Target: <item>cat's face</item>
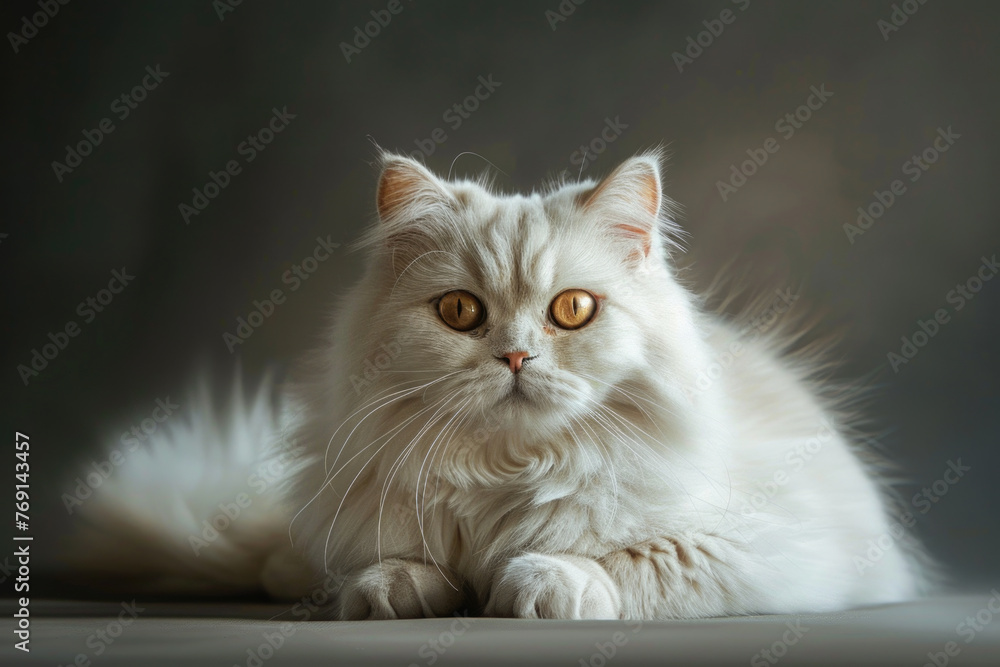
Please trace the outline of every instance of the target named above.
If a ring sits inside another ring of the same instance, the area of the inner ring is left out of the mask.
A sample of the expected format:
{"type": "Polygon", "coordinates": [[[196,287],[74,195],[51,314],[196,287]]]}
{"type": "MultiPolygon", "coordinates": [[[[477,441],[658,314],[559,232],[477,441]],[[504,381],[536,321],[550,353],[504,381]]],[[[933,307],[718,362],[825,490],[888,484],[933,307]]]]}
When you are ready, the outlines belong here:
{"type": "Polygon", "coordinates": [[[399,332],[406,341],[393,367],[399,381],[436,381],[420,396],[426,406],[439,402],[442,414],[527,437],[576,426],[608,402],[631,400],[613,385],[648,373],[650,358],[663,352],[652,349],[684,314],[683,295],[669,275],[660,229],[661,195],[656,161],[650,157],[634,158],[600,184],[573,184],[544,195],[498,197],[474,183],[445,184],[406,158],[390,157],[379,188],[380,227],[377,242],[383,247],[384,293],[378,308],[379,329],[399,332]]]}

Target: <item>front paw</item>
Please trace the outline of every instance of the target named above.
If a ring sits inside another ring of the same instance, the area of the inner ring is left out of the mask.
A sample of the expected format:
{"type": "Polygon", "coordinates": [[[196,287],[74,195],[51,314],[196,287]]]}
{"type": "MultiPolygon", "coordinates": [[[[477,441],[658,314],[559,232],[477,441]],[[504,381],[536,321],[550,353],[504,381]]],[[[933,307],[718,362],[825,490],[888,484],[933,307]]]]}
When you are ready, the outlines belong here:
{"type": "Polygon", "coordinates": [[[592,560],[578,556],[529,553],[509,560],[494,582],[485,613],[489,616],[560,619],[619,619],[621,609],[617,587],[605,570],[592,560]]]}
{"type": "Polygon", "coordinates": [[[464,601],[461,585],[456,577],[449,572],[447,580],[434,565],[421,562],[402,559],[389,559],[355,572],[347,577],[341,590],[338,614],[341,620],[375,620],[436,617],[449,615],[461,607],[464,601]]]}

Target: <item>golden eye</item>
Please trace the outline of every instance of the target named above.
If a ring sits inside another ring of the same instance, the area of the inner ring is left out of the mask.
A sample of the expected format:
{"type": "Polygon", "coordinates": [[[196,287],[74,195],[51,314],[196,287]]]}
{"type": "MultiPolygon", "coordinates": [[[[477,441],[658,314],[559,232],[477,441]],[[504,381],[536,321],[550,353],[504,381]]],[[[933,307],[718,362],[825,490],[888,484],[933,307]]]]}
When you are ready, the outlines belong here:
{"type": "Polygon", "coordinates": [[[443,294],[438,303],[438,312],[443,321],[450,327],[458,331],[466,332],[477,327],[485,320],[485,310],[478,298],[468,292],[460,290],[456,290],[443,294]]]}
{"type": "Polygon", "coordinates": [[[550,314],[555,323],[562,328],[571,330],[580,328],[587,324],[593,317],[596,311],[596,298],[589,292],[579,289],[570,289],[562,292],[553,299],[550,308],[550,314]]]}

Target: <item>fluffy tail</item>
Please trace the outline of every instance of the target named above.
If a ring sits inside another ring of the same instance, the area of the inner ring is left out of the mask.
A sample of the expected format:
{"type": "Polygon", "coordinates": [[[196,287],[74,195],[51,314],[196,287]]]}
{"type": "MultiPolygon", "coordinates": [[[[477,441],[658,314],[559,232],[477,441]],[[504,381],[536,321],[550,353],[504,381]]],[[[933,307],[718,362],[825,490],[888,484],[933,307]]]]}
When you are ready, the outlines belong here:
{"type": "Polygon", "coordinates": [[[265,592],[288,598],[309,584],[300,580],[305,569],[292,564],[287,533],[290,516],[284,494],[285,483],[294,472],[296,454],[283,436],[279,411],[272,405],[273,385],[266,380],[251,401],[246,401],[238,385],[228,411],[215,411],[206,382],[193,396],[184,413],[171,416],[142,445],[110,457],[116,468],[75,510],[81,522],[66,554],[75,574],[87,574],[88,581],[112,589],[127,587],[131,591],[157,595],[241,595],[265,592]]]}

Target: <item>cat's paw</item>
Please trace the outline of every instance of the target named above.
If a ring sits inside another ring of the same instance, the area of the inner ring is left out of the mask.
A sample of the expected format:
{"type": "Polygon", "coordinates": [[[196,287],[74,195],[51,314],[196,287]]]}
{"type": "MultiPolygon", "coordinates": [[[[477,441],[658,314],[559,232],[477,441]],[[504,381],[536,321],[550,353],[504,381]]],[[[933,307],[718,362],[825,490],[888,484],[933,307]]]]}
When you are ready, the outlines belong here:
{"type": "Polygon", "coordinates": [[[512,559],[505,565],[493,585],[485,613],[489,616],[560,619],[619,619],[621,609],[618,588],[605,570],[592,560],[576,556],[529,553],[512,559]]]}
{"type": "Polygon", "coordinates": [[[456,577],[449,573],[447,581],[434,565],[421,562],[402,559],[388,559],[348,575],[340,592],[338,615],[341,620],[379,620],[447,616],[461,607],[464,601],[461,585],[456,577]]]}

